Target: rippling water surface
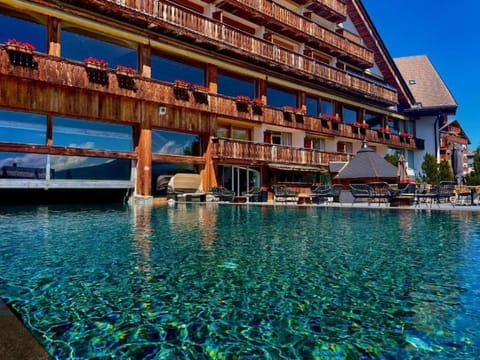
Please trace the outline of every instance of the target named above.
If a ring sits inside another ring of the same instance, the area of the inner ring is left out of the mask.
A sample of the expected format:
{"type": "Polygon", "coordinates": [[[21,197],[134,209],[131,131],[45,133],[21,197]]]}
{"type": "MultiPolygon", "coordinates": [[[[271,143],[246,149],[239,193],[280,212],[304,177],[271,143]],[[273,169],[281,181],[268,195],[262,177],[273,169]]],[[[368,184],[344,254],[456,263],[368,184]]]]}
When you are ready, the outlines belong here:
{"type": "Polygon", "coordinates": [[[309,208],[179,204],[173,207],[143,208],[119,207],[64,207],[0,208],[0,297],[18,312],[26,325],[54,358],[90,359],[96,358],[141,359],[480,359],[480,225],[478,214],[324,208],[309,208]]]}

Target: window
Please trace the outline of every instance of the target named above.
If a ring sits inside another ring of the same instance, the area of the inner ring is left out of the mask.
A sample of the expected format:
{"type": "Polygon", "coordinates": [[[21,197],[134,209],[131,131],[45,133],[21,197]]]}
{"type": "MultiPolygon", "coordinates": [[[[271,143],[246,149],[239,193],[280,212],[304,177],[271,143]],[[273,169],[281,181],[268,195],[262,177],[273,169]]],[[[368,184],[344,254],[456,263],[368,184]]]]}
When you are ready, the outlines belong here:
{"type": "Polygon", "coordinates": [[[58,179],[97,180],[130,180],[131,164],[131,160],[123,159],[100,158],[92,157],[66,156],[59,156],[55,155],[50,157],[51,179],[58,179]]]}
{"type": "Polygon", "coordinates": [[[322,100],[321,103],[321,114],[335,115],[334,108],[334,104],[332,101],[326,100],[322,100]]]}
{"type": "Polygon", "coordinates": [[[12,38],[22,42],[28,42],[35,46],[36,51],[46,53],[47,49],[47,30],[46,25],[40,24],[30,20],[26,20],[11,16],[0,14],[0,41],[3,42],[12,38]]]}
{"type": "Polygon", "coordinates": [[[160,56],[158,55],[152,55],[151,61],[152,73],[151,75],[153,79],[161,80],[173,83],[176,80],[183,80],[195,84],[203,85],[205,82],[205,71],[202,66],[196,65],[178,60],[160,56]]]}
{"type": "Polygon", "coordinates": [[[271,143],[276,145],[291,146],[292,144],[292,135],[291,133],[277,132],[272,132],[271,135],[271,143]]]}
{"type": "Polygon", "coordinates": [[[344,106],[342,109],[342,118],[343,122],[350,124],[354,122],[358,121],[358,113],[356,109],[349,108],[344,106]]]}
{"type": "Polygon", "coordinates": [[[296,94],[287,91],[279,88],[271,87],[267,87],[267,105],[279,108],[281,108],[284,106],[288,106],[297,107],[297,101],[296,94]]]}
{"type": "Polygon", "coordinates": [[[307,110],[307,115],[317,117],[319,116],[318,98],[307,96],[306,99],[306,105],[305,103],[307,110]]]}
{"type": "Polygon", "coordinates": [[[54,117],[53,122],[53,145],[58,146],[91,149],[117,151],[133,151],[133,131],[132,126],[102,122],[58,117],[54,117]]]}
{"type": "Polygon", "coordinates": [[[337,145],[337,151],[343,153],[351,153],[353,152],[353,148],[352,143],[346,142],[338,142],[337,145]]]}
{"type": "Polygon", "coordinates": [[[217,76],[218,89],[218,93],[224,95],[234,97],[238,95],[243,95],[248,96],[251,98],[255,98],[255,83],[253,80],[249,80],[233,76],[229,74],[223,73],[219,73],[217,76]]]}
{"type": "Polygon", "coordinates": [[[80,34],[79,30],[65,25],[61,35],[61,42],[62,56],[74,60],[81,61],[90,56],[105,60],[108,64],[108,68],[114,68],[118,65],[128,66],[137,69],[137,50],[128,47],[120,45],[105,39],[101,39],[99,36],[91,34],[80,34]]]}
{"type": "Polygon", "coordinates": [[[216,136],[222,138],[228,138],[242,140],[251,140],[251,131],[250,129],[233,126],[232,126],[228,124],[223,124],[225,125],[220,125],[216,132],[216,136]]]}
{"type": "Polygon", "coordinates": [[[325,151],[325,140],[320,138],[312,138],[312,143],[313,149],[319,150],[321,151],[325,151]]]}
{"type": "Polygon", "coordinates": [[[0,178],[42,179],[46,179],[46,173],[47,155],[43,154],[22,153],[0,152],[0,178]]]}
{"type": "Polygon", "coordinates": [[[382,120],[383,120],[381,115],[368,112],[366,112],[365,115],[365,119],[367,123],[371,129],[377,129],[383,126],[382,124],[382,120]]]}
{"type": "Polygon", "coordinates": [[[199,135],[178,132],[159,130],[152,130],[152,153],[161,154],[181,155],[192,156],[201,156],[202,152],[201,139],[199,135]]]}
{"type": "Polygon", "coordinates": [[[398,134],[400,130],[399,131],[400,126],[399,124],[399,120],[395,119],[388,119],[388,126],[392,134],[398,134]]]}
{"type": "Polygon", "coordinates": [[[46,116],[44,115],[26,113],[3,110],[0,110],[0,142],[12,143],[31,144],[46,145],[46,116]]]}

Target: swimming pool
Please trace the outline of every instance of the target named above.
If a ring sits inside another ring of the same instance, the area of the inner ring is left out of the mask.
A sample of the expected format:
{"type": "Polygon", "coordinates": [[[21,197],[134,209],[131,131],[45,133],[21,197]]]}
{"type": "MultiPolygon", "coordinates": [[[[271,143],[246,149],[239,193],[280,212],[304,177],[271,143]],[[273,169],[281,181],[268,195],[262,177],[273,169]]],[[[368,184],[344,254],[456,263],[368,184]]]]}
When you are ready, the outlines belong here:
{"type": "Polygon", "coordinates": [[[178,204],[173,207],[141,208],[111,206],[8,208],[0,209],[0,296],[20,314],[25,324],[54,358],[187,359],[371,359],[467,359],[480,357],[480,224],[478,214],[328,208],[178,204]]]}

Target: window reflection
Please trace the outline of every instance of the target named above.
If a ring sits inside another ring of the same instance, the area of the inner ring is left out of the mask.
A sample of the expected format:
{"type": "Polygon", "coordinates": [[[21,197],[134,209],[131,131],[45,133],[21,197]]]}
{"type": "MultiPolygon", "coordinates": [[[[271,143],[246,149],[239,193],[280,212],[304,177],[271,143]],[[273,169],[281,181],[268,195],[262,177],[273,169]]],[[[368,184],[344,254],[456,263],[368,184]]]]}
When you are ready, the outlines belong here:
{"type": "Polygon", "coordinates": [[[255,98],[255,90],[254,81],[252,80],[249,81],[225,74],[219,73],[217,77],[218,87],[218,93],[224,95],[234,97],[239,95],[243,95],[248,96],[251,98],[255,98]]]}
{"type": "Polygon", "coordinates": [[[131,161],[126,159],[97,158],[91,157],[67,156],[51,156],[50,160],[51,174],[51,179],[72,179],[95,180],[130,180],[131,161]]]}
{"type": "Polygon", "coordinates": [[[307,96],[306,99],[306,105],[307,115],[317,117],[319,114],[318,103],[318,99],[316,98],[307,96]]]}
{"type": "Polygon", "coordinates": [[[201,140],[199,135],[169,131],[159,130],[152,130],[152,152],[159,154],[184,155],[191,156],[202,156],[201,140]]]}
{"type": "Polygon", "coordinates": [[[45,53],[47,48],[46,46],[47,42],[47,30],[45,25],[39,24],[32,21],[29,21],[18,18],[0,14],[0,41],[5,42],[9,39],[15,39],[22,42],[28,42],[35,46],[36,51],[45,53]]]}
{"type": "Polygon", "coordinates": [[[356,110],[351,108],[343,107],[342,116],[342,118],[343,122],[351,124],[352,123],[358,121],[357,119],[357,115],[358,115],[356,110]]]}
{"type": "Polygon", "coordinates": [[[284,106],[289,106],[296,107],[296,94],[278,88],[268,87],[267,90],[267,104],[270,106],[281,108],[284,106]]]}
{"type": "Polygon", "coordinates": [[[118,65],[128,66],[137,69],[137,54],[136,50],[88,36],[71,31],[63,30],[61,34],[61,42],[62,56],[74,60],[81,61],[90,56],[105,60],[108,64],[108,68],[114,68],[118,65]]]}
{"type": "Polygon", "coordinates": [[[152,54],[151,62],[152,72],[152,78],[173,83],[176,80],[183,80],[195,84],[204,85],[205,73],[203,68],[182,62],[152,54]]]}
{"type": "Polygon", "coordinates": [[[0,142],[33,144],[46,145],[46,116],[44,115],[26,113],[3,110],[0,110],[0,142]]]}
{"type": "Polygon", "coordinates": [[[55,117],[53,121],[53,145],[58,146],[103,150],[122,151],[132,151],[133,147],[132,135],[132,126],[108,123],[66,118],[60,117],[55,117]]]}
{"type": "Polygon", "coordinates": [[[18,153],[6,152],[0,152],[0,178],[11,178],[34,179],[45,179],[46,175],[47,155],[41,154],[18,153]]]}
{"type": "Polygon", "coordinates": [[[321,103],[321,113],[323,114],[334,115],[334,105],[332,101],[324,100],[322,100],[321,103]]]}

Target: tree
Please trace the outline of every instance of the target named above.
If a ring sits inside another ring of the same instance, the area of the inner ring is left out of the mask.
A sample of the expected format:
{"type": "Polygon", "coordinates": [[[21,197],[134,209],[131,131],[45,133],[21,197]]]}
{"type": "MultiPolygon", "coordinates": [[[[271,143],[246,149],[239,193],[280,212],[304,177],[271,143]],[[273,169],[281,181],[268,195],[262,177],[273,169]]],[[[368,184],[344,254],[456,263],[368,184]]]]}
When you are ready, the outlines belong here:
{"type": "Polygon", "coordinates": [[[387,161],[393,165],[396,166],[398,165],[399,155],[400,154],[386,154],[384,158],[387,161]]]}
{"type": "Polygon", "coordinates": [[[466,184],[472,186],[476,185],[480,185],[480,145],[476,150],[473,159],[473,172],[469,174],[467,174],[466,179],[466,184]]]}
{"type": "Polygon", "coordinates": [[[451,165],[448,161],[444,159],[440,163],[438,167],[438,178],[439,182],[442,181],[453,181],[454,179],[453,169],[452,169],[451,165]]]}
{"type": "Polygon", "coordinates": [[[429,153],[425,153],[424,160],[421,166],[423,173],[421,176],[422,181],[426,182],[426,183],[434,185],[438,184],[439,180],[439,171],[437,162],[435,156],[429,153]]]}

